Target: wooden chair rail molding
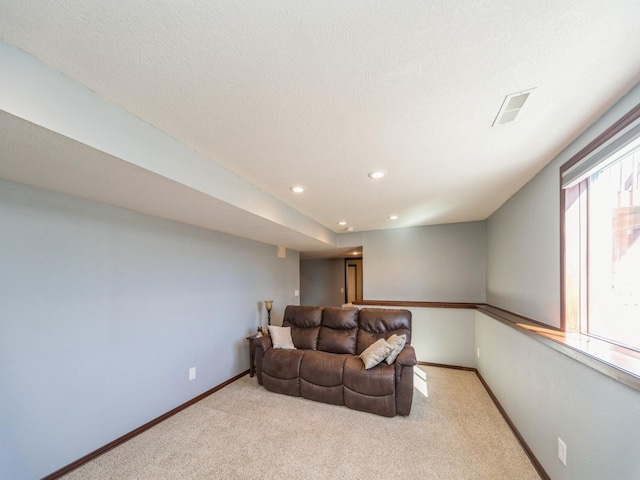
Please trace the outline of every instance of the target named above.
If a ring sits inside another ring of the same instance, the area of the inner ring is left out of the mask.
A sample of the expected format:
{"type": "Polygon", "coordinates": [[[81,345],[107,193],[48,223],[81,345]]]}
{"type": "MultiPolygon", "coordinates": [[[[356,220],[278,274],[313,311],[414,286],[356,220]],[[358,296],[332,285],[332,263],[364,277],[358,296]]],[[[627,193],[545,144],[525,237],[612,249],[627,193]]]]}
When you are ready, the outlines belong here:
{"type": "Polygon", "coordinates": [[[353,304],[364,307],[375,306],[412,308],[438,308],[475,309],[496,320],[519,331],[559,352],[572,358],[640,392],[640,352],[622,347],[600,339],[579,333],[568,333],[535,320],[506,310],[483,303],[406,301],[366,300],[353,304]]]}
{"type": "Polygon", "coordinates": [[[443,308],[466,309],[475,309],[479,304],[473,303],[447,302],[435,302],[413,301],[406,301],[402,302],[398,301],[372,300],[363,300],[359,302],[354,302],[354,305],[371,306],[413,307],[430,308],[443,308]]]}

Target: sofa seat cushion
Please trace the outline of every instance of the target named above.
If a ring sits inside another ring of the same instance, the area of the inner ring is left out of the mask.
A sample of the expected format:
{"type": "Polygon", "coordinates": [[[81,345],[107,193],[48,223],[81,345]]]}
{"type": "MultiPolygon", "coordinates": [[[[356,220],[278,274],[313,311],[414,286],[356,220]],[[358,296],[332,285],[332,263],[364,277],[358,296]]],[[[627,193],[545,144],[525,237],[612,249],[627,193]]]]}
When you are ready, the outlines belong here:
{"type": "Polygon", "coordinates": [[[307,351],[302,359],[300,369],[300,378],[308,382],[319,386],[330,387],[343,385],[343,370],[345,361],[352,356],[348,355],[333,354],[320,351],[307,351]]]}
{"type": "Polygon", "coordinates": [[[277,349],[271,348],[264,354],[263,363],[263,373],[275,378],[282,379],[298,379],[300,372],[300,367],[305,351],[303,350],[277,349]]]}
{"type": "Polygon", "coordinates": [[[345,388],[363,395],[373,396],[395,395],[395,369],[393,365],[389,365],[383,362],[369,369],[366,369],[361,359],[356,356],[346,358],[344,366],[343,384],[345,388]]]}

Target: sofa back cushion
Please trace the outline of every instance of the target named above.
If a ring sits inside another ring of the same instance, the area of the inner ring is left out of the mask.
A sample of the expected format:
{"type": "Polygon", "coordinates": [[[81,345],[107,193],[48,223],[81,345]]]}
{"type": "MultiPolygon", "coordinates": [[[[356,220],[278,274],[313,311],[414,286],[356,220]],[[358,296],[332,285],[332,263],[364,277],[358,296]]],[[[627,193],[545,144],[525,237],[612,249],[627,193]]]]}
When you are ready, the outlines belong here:
{"type": "Polygon", "coordinates": [[[361,353],[368,347],[380,338],[387,338],[394,334],[400,335],[407,334],[407,344],[411,344],[411,324],[412,316],[410,310],[398,309],[364,308],[359,311],[358,328],[356,351],[357,356],[361,353]]]}
{"type": "Polygon", "coordinates": [[[317,348],[318,350],[331,353],[356,355],[356,341],[358,326],[358,308],[325,307],[322,312],[322,317],[317,348]]]}
{"type": "Polygon", "coordinates": [[[306,349],[317,350],[318,338],[321,322],[323,308],[321,307],[288,305],[285,309],[282,326],[287,327],[291,327],[291,334],[294,345],[298,349],[306,349]]]}

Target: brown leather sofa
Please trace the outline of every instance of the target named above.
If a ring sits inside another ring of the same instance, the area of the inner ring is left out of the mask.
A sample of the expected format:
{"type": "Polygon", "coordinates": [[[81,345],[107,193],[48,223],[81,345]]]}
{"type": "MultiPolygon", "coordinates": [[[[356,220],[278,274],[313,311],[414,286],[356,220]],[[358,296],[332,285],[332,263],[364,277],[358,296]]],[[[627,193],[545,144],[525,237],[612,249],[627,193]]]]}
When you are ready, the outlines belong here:
{"type": "Polygon", "coordinates": [[[351,408],[384,416],[409,415],[413,396],[413,368],[416,364],[415,350],[411,345],[411,311],[375,308],[349,308],[331,307],[287,306],[284,314],[283,327],[291,326],[291,336],[296,349],[273,349],[270,336],[259,337],[255,343],[256,370],[258,382],[271,391],[351,408]],[[394,333],[398,335],[407,334],[407,343],[393,364],[389,365],[384,361],[374,367],[366,370],[359,354],[381,337],[386,339],[394,333]]]}

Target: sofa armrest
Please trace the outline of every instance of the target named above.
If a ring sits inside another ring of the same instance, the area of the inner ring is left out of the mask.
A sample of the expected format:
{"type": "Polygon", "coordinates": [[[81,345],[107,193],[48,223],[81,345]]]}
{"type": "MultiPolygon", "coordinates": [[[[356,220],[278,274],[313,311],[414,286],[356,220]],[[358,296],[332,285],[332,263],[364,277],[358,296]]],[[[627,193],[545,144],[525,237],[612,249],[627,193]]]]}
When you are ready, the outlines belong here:
{"type": "Polygon", "coordinates": [[[263,385],[262,376],[262,371],[263,359],[264,355],[268,350],[272,348],[272,343],[270,335],[263,335],[262,337],[255,339],[254,344],[254,349],[256,373],[259,385],[263,385]]]}
{"type": "Polygon", "coordinates": [[[400,369],[405,366],[412,367],[417,364],[415,350],[413,346],[407,344],[399,354],[397,357],[395,362],[396,366],[396,370],[400,369]]]}
{"type": "Polygon", "coordinates": [[[396,359],[395,366],[396,384],[400,383],[402,379],[402,376],[406,373],[412,377],[413,375],[413,368],[417,363],[415,351],[414,346],[407,344],[400,353],[396,359]]]}
{"type": "Polygon", "coordinates": [[[413,396],[413,385],[414,367],[417,363],[415,351],[414,347],[410,345],[406,345],[396,359],[395,364],[396,390],[396,410],[399,415],[409,415],[413,396]]]}
{"type": "Polygon", "coordinates": [[[272,347],[272,343],[271,338],[269,335],[264,335],[260,337],[255,339],[254,344],[255,352],[257,355],[258,351],[261,351],[263,355],[268,349],[272,347]]]}

